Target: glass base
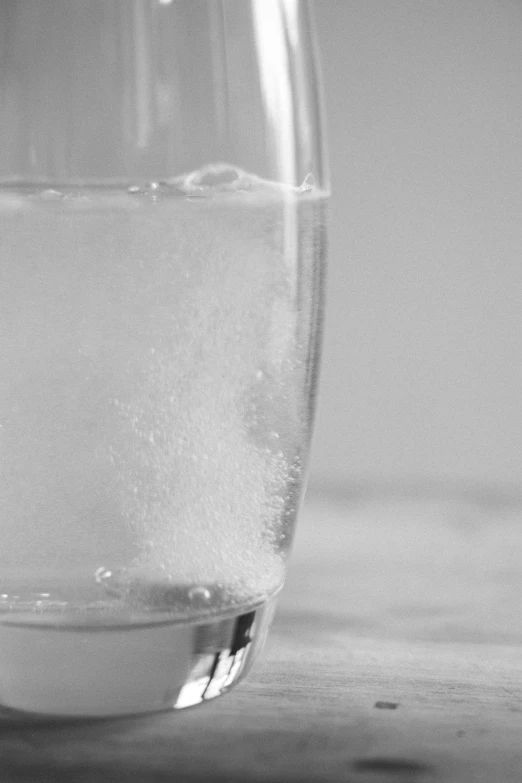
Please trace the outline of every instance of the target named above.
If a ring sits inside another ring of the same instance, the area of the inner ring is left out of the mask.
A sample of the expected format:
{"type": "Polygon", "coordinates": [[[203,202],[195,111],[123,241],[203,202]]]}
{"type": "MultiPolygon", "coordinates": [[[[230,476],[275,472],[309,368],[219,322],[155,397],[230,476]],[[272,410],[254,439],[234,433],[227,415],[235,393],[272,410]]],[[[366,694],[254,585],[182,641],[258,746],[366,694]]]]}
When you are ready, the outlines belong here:
{"type": "Polygon", "coordinates": [[[12,710],[45,716],[86,718],[144,714],[193,706],[214,698],[230,690],[248,671],[264,643],[275,610],[276,598],[272,597],[265,603],[222,616],[186,621],[163,621],[137,625],[73,626],[30,625],[23,623],[0,623],[0,704],[12,710]]]}

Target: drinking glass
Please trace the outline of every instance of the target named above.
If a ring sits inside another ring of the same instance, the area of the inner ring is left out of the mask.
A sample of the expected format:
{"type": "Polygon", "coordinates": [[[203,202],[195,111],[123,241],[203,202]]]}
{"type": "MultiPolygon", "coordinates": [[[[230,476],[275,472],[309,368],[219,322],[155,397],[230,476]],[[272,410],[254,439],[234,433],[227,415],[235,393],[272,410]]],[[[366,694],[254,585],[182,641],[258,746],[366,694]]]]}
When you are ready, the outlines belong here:
{"type": "Polygon", "coordinates": [[[142,713],[195,705],[229,690],[246,672],[263,643],[281,587],[304,483],[314,405],[321,325],[327,184],[314,40],[307,0],[4,0],[0,12],[0,702],[11,709],[48,715],[95,716],[142,713]]]}

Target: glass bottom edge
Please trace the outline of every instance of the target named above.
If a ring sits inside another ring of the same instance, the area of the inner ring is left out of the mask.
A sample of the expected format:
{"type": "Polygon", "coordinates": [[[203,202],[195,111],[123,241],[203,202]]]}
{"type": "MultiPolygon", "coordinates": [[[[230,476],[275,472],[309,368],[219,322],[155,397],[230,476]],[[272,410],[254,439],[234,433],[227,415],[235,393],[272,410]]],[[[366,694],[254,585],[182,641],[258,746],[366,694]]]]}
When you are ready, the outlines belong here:
{"type": "Polygon", "coordinates": [[[57,632],[36,626],[1,626],[0,631],[0,706],[15,719],[81,719],[135,716],[191,707],[213,699],[227,692],[247,674],[264,644],[276,607],[277,595],[250,608],[239,608],[237,613],[185,622],[161,623],[157,625],[119,627],[95,632],[81,627],[65,632],[57,632]]]}

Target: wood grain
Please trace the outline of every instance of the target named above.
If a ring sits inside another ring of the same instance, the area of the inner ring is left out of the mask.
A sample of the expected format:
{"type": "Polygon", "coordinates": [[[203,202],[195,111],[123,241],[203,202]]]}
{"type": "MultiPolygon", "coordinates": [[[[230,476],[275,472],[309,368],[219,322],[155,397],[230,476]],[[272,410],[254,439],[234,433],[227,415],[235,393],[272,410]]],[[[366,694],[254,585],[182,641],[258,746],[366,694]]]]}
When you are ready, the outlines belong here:
{"type": "Polygon", "coordinates": [[[515,503],[387,497],[309,497],[302,515],[288,579],[267,648],[247,680],[232,693],[203,707],[146,719],[52,724],[22,721],[6,714],[0,718],[0,779],[1,783],[72,781],[80,783],[95,781],[157,783],[164,781],[308,781],[492,783],[522,782],[522,645],[521,590],[522,509],[515,503]]]}

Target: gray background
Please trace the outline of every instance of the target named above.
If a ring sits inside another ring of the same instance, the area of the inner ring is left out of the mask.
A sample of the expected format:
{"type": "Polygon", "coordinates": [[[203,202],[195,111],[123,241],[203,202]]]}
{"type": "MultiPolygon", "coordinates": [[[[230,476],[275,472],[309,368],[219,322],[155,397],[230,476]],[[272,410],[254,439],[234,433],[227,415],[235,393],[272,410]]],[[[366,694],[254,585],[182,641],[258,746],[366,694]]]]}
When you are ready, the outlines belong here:
{"type": "Polygon", "coordinates": [[[521,360],[522,334],[521,298],[522,286],[522,4],[513,0],[316,0],[315,17],[322,55],[333,188],[330,225],[330,263],[322,380],[311,468],[311,486],[375,482],[389,485],[411,483],[494,487],[516,493],[522,472],[521,360]]]}

